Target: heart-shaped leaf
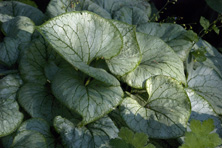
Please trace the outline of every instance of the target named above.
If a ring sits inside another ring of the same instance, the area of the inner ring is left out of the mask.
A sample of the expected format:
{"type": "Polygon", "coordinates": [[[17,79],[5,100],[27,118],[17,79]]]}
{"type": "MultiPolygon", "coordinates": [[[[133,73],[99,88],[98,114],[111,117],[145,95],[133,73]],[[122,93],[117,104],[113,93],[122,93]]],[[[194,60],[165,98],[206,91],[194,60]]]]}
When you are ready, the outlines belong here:
{"type": "Polygon", "coordinates": [[[37,28],[40,32],[58,53],[67,61],[75,67],[94,78],[108,84],[113,85],[120,85],[117,79],[102,69],[94,68],[88,65],[95,59],[100,58],[109,59],[119,54],[122,47],[122,37],[119,31],[110,21],[103,18],[95,14],[88,12],[74,12],[61,15],[45,23],[37,28]]]}
{"type": "Polygon", "coordinates": [[[160,39],[159,38],[148,35],[141,33],[137,33],[137,37],[140,48],[142,55],[142,60],[139,66],[133,71],[124,76],[123,79],[129,85],[135,88],[144,88],[145,86],[145,81],[152,76],[159,75],[164,75],[169,76],[183,83],[186,83],[184,72],[183,63],[170,47],[160,39]]]}
{"type": "Polygon", "coordinates": [[[84,74],[79,71],[72,70],[72,67],[67,69],[62,69],[58,72],[57,73],[52,83],[52,89],[53,93],[59,100],[63,104],[65,104],[68,108],[77,112],[83,117],[83,120],[81,124],[84,125],[96,120],[112,111],[121,101],[123,96],[123,92],[120,86],[111,86],[94,79],[95,80],[90,80],[90,78],[88,79],[84,74]]]}
{"type": "Polygon", "coordinates": [[[9,99],[15,100],[16,98],[17,92],[19,88],[22,84],[22,81],[19,75],[7,75],[7,76],[0,80],[0,98],[9,99]]]}
{"type": "Polygon", "coordinates": [[[191,71],[188,76],[188,86],[194,90],[195,90],[195,92],[207,100],[213,108],[216,113],[218,114],[222,114],[222,109],[221,111],[222,104],[222,100],[221,102],[222,96],[222,79],[218,74],[216,71],[211,68],[204,66],[200,66],[195,70],[191,71]]]}
{"type": "Polygon", "coordinates": [[[157,76],[149,78],[146,82],[146,87],[149,97],[146,104],[142,106],[135,100],[129,97],[125,98],[122,103],[120,108],[122,116],[125,121],[130,128],[137,132],[142,132],[147,133],[149,137],[154,138],[166,139],[178,137],[183,135],[186,130],[186,125],[190,115],[190,103],[187,95],[185,91],[181,85],[176,81],[168,77],[164,76],[157,76]]]}
{"type": "Polygon", "coordinates": [[[66,147],[73,148],[83,148],[87,147],[90,148],[109,147],[108,144],[110,139],[116,138],[118,135],[118,130],[110,118],[106,117],[100,119],[95,122],[90,124],[85,127],[78,128],[80,127],[78,127],[68,120],[59,116],[55,118],[54,122],[54,126],[60,135],[61,135],[63,142],[66,147]]]}
{"type": "Polygon", "coordinates": [[[109,60],[106,60],[106,61],[111,72],[115,74],[116,75],[122,76],[127,73],[135,69],[141,60],[142,56],[140,52],[139,46],[136,38],[136,34],[135,27],[118,21],[112,21],[115,26],[119,29],[123,37],[123,47],[119,55],[116,56],[109,60]]]}
{"type": "Polygon", "coordinates": [[[19,113],[19,107],[16,101],[11,99],[4,99],[0,98],[0,131],[0,137],[2,137],[8,135],[16,130],[17,128],[21,123],[23,119],[23,115],[20,111],[19,113]]]}

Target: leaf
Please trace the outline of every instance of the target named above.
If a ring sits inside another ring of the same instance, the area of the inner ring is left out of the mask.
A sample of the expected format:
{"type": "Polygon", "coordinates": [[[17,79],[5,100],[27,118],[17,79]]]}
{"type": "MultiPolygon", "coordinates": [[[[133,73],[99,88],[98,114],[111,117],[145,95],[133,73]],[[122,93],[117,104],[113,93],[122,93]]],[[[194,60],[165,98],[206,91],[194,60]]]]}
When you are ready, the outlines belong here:
{"type": "Polygon", "coordinates": [[[110,19],[111,19],[111,15],[105,10],[101,7],[95,3],[89,0],[81,0],[77,1],[73,0],[69,1],[65,0],[51,0],[47,8],[47,12],[46,12],[49,17],[52,18],[61,14],[64,13],[75,11],[80,11],[87,10],[95,13],[105,18],[110,19]]]}
{"type": "MultiPolygon", "coordinates": [[[[128,143],[128,144],[127,148],[129,148],[133,146],[133,147],[138,148],[151,148],[155,147],[151,144],[147,145],[147,143],[149,140],[147,135],[143,133],[135,133],[135,134],[130,130],[128,128],[123,127],[120,131],[118,135],[119,135],[120,138],[127,143],[128,143]],[[145,146],[146,145],[148,146],[145,146]]],[[[118,143],[119,139],[115,138],[117,139],[113,139],[112,138],[111,143],[113,143],[114,148],[119,147],[118,145],[113,142],[117,141],[118,143]]]]}
{"type": "Polygon", "coordinates": [[[1,22],[5,22],[17,16],[24,16],[28,17],[37,25],[38,25],[42,24],[45,19],[45,17],[43,13],[39,10],[38,9],[31,6],[27,5],[26,4],[14,1],[4,1],[0,3],[0,20],[1,22]]]}
{"type": "Polygon", "coordinates": [[[173,51],[169,46],[160,39],[159,38],[144,34],[140,33],[137,33],[137,38],[143,58],[139,66],[133,71],[124,76],[123,79],[128,85],[134,88],[144,88],[145,86],[145,81],[152,76],[158,75],[162,75],[169,76],[179,81],[179,82],[186,83],[184,72],[183,64],[182,62],[173,51]]]}
{"type": "Polygon", "coordinates": [[[110,1],[104,0],[92,0],[93,2],[97,4],[108,12],[109,12],[111,16],[115,19],[129,24],[136,25],[148,22],[149,18],[149,17],[151,14],[151,7],[149,3],[145,1],[139,0],[108,0],[110,1]]]}
{"type": "Polygon", "coordinates": [[[14,39],[10,37],[5,37],[3,42],[0,42],[0,63],[2,63],[7,66],[10,67],[15,64],[18,58],[19,52],[18,48],[19,44],[18,40],[14,39]]]}
{"type": "Polygon", "coordinates": [[[50,126],[46,121],[39,118],[32,118],[28,120],[27,120],[24,122],[22,124],[19,128],[18,131],[19,134],[20,132],[29,130],[38,132],[44,136],[46,140],[48,148],[55,148],[54,143],[54,138],[50,131],[50,126]]]}
{"type": "Polygon", "coordinates": [[[42,118],[51,123],[55,116],[60,115],[67,117],[71,116],[69,111],[55,99],[55,98],[51,93],[50,88],[47,88],[49,87],[34,83],[27,83],[21,87],[18,93],[18,100],[21,106],[33,117],[42,118]]]}
{"type": "MultiPolygon", "coordinates": [[[[36,8],[38,7],[34,1],[30,0],[16,0],[14,1],[18,1],[26,4],[32,6],[36,8]]],[[[9,1],[11,0],[7,0],[9,1]]]]}
{"type": "Polygon", "coordinates": [[[2,28],[5,33],[8,37],[13,37],[11,38],[19,39],[20,42],[29,42],[31,40],[31,36],[33,33],[35,29],[35,25],[32,21],[32,20],[26,17],[22,16],[19,16],[12,19],[2,24],[2,28]]]}
{"type": "Polygon", "coordinates": [[[111,72],[115,74],[116,75],[122,76],[127,73],[135,69],[141,60],[142,56],[140,52],[140,50],[136,37],[136,32],[135,27],[118,21],[112,21],[115,26],[119,29],[123,37],[123,47],[119,55],[118,55],[114,57],[109,60],[106,60],[108,66],[111,72]]]}
{"type": "Polygon", "coordinates": [[[10,148],[11,146],[16,133],[16,132],[12,133],[11,134],[0,138],[0,143],[2,144],[3,148],[10,148]]]}
{"type": "Polygon", "coordinates": [[[209,120],[206,120],[201,123],[200,121],[196,120],[192,120],[190,126],[192,130],[191,132],[187,132],[185,135],[185,143],[181,146],[178,148],[192,148],[196,147],[207,148],[214,148],[219,145],[222,144],[222,139],[220,139],[219,135],[215,134],[217,133],[212,133],[210,132],[214,129],[213,120],[211,119],[207,119],[209,120]]]}
{"type": "Polygon", "coordinates": [[[181,85],[176,81],[168,77],[164,76],[157,76],[149,78],[146,82],[146,89],[149,95],[146,105],[142,106],[138,104],[136,100],[128,97],[124,99],[122,103],[120,108],[122,117],[130,128],[137,132],[142,132],[147,134],[151,138],[166,139],[178,137],[183,135],[186,129],[186,124],[190,115],[190,103],[185,91],[181,85]]]}
{"type": "Polygon", "coordinates": [[[21,132],[16,135],[13,141],[13,143],[11,147],[14,148],[31,148],[29,147],[36,148],[47,148],[47,147],[46,141],[43,135],[38,132],[29,130],[26,130],[21,132]]]}
{"type": "Polygon", "coordinates": [[[122,47],[122,37],[119,31],[112,23],[107,20],[100,17],[95,14],[88,12],[73,12],[61,15],[45,23],[37,28],[40,32],[58,53],[67,61],[75,67],[90,76],[105,83],[116,86],[120,85],[117,79],[102,69],[90,67],[89,65],[94,59],[99,58],[109,59],[119,54],[122,47]]]}
{"type": "Polygon", "coordinates": [[[207,42],[201,39],[194,45],[193,49],[194,48],[196,50],[201,49],[201,48],[206,50],[205,57],[208,58],[204,61],[200,63],[201,62],[196,62],[195,64],[196,66],[194,67],[198,67],[199,65],[203,65],[203,64],[207,66],[207,67],[211,67],[212,68],[222,77],[222,57],[221,53],[218,52],[218,50],[207,42]]]}
{"type": "Polygon", "coordinates": [[[194,70],[188,75],[188,87],[193,89],[198,94],[207,100],[213,108],[214,110],[217,114],[222,114],[221,108],[222,104],[221,100],[222,98],[222,80],[220,76],[218,75],[216,71],[211,68],[205,66],[201,66],[194,70]]]}
{"type": "Polygon", "coordinates": [[[189,122],[193,120],[198,120],[203,121],[209,119],[213,119],[215,128],[215,131],[213,128],[211,131],[213,130],[219,134],[222,135],[222,129],[221,124],[220,117],[216,114],[211,106],[208,101],[199,95],[194,91],[191,89],[186,89],[186,91],[188,95],[191,102],[191,108],[192,108],[190,117],[189,122]]]}
{"type": "Polygon", "coordinates": [[[0,128],[0,137],[6,136],[10,134],[16,130],[21,123],[23,119],[23,115],[20,111],[19,113],[19,107],[16,101],[11,99],[4,99],[0,98],[0,128]]]}
{"type": "Polygon", "coordinates": [[[85,127],[76,127],[73,123],[66,119],[59,116],[55,118],[54,122],[54,126],[59,134],[61,135],[63,142],[63,143],[66,147],[73,148],[81,148],[86,147],[90,148],[99,147],[108,147],[108,144],[109,140],[117,137],[118,130],[110,118],[106,117],[100,119],[95,122],[90,124],[85,127]]]}
{"type": "Polygon", "coordinates": [[[200,19],[200,25],[205,29],[203,30],[208,30],[209,26],[210,28],[210,24],[209,19],[208,21],[205,17],[201,16],[200,19]]]}
{"type": "Polygon", "coordinates": [[[205,0],[208,5],[214,10],[221,14],[222,12],[222,1],[220,0],[205,0]]]}
{"type": "Polygon", "coordinates": [[[83,119],[80,125],[84,125],[94,121],[98,119],[112,111],[115,107],[119,105],[122,100],[123,94],[123,92],[120,86],[111,86],[94,79],[95,80],[88,81],[86,80],[90,80],[84,74],[69,67],[65,69],[61,69],[56,75],[52,83],[52,89],[53,93],[60,102],[65,105],[70,109],[77,112],[81,115],[83,119]],[[85,82],[89,84],[84,84],[85,82]]]}
{"type": "Polygon", "coordinates": [[[7,75],[7,76],[0,80],[0,98],[7,99],[15,100],[16,98],[17,92],[19,88],[22,84],[22,81],[19,75],[7,75]]]}
{"type": "Polygon", "coordinates": [[[162,24],[150,22],[149,23],[143,24],[138,27],[137,26],[137,31],[140,32],[145,33],[150,35],[159,37],[160,38],[164,41],[175,51],[182,61],[185,61],[190,51],[193,46],[193,42],[197,42],[198,41],[198,37],[195,32],[190,31],[186,31],[182,26],[175,24],[166,23],[162,24]]]}
{"type": "Polygon", "coordinates": [[[20,62],[19,68],[20,70],[21,76],[25,81],[30,82],[41,84],[45,84],[47,81],[47,79],[51,79],[50,77],[52,76],[53,78],[53,72],[54,74],[57,70],[55,67],[50,70],[48,69],[50,69],[49,65],[53,63],[57,65],[58,65],[61,63],[61,59],[59,55],[56,53],[54,51],[44,39],[40,38],[33,40],[29,46],[24,52],[22,58],[20,62]]]}
{"type": "Polygon", "coordinates": [[[193,51],[190,53],[194,56],[195,60],[195,61],[199,62],[203,62],[207,60],[205,59],[207,59],[205,55],[206,51],[206,49],[204,48],[200,48],[198,49],[193,51]]]}
{"type": "Polygon", "coordinates": [[[221,34],[220,33],[220,30],[215,24],[212,28],[217,35],[221,34]]]}

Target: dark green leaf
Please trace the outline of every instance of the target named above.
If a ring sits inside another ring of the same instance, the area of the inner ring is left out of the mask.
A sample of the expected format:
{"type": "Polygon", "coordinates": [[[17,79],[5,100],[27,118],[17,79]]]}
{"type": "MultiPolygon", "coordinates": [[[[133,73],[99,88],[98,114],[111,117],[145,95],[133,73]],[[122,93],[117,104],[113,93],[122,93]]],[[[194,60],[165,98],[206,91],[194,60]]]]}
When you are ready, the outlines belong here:
{"type": "Polygon", "coordinates": [[[205,0],[210,7],[216,11],[221,14],[222,12],[222,1],[220,0],[205,0]]]}

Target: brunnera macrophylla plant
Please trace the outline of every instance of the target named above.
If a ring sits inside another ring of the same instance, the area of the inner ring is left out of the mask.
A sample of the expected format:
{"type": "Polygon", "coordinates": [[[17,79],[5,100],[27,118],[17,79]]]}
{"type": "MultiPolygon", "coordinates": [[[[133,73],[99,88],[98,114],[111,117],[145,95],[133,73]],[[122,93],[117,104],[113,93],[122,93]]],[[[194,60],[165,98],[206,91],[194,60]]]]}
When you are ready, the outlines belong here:
{"type": "MultiPolygon", "coordinates": [[[[175,24],[161,24],[148,21],[152,14],[150,4],[144,1],[124,0],[81,0],[77,2],[68,0],[51,0],[48,6],[46,14],[44,14],[36,8],[14,1],[8,1],[0,2],[0,13],[1,29],[5,36],[0,45],[0,128],[1,143],[5,147],[26,147],[41,148],[67,147],[71,148],[100,147],[111,147],[110,140],[117,138],[121,127],[127,127],[137,133],[143,133],[154,139],[175,139],[183,136],[189,127],[190,120],[206,120],[210,118],[214,121],[215,132],[222,136],[220,116],[222,112],[221,106],[222,86],[222,55],[208,43],[200,38],[193,32],[175,24]],[[198,55],[199,49],[204,49],[204,54],[198,55]],[[201,61],[195,59],[201,56],[205,58],[201,61]]],[[[144,148],[147,141],[153,142],[145,139],[144,148]]]]}

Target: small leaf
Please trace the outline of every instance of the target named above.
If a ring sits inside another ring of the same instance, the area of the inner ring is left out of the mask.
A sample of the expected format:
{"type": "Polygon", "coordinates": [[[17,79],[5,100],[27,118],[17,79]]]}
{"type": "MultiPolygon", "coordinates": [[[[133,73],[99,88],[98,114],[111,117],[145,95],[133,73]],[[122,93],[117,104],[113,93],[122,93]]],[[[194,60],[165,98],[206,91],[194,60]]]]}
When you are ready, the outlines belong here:
{"type": "Polygon", "coordinates": [[[201,48],[200,48],[191,52],[191,53],[194,57],[197,62],[203,62],[207,60],[206,55],[205,57],[206,51],[207,50],[203,47],[201,48]]]}
{"type": "Polygon", "coordinates": [[[200,19],[200,25],[205,29],[203,30],[208,30],[209,26],[210,28],[210,24],[209,19],[208,21],[205,17],[201,16],[200,19]]]}
{"type": "Polygon", "coordinates": [[[220,30],[215,24],[213,27],[214,32],[218,34],[219,35],[220,34],[220,30]]]}

